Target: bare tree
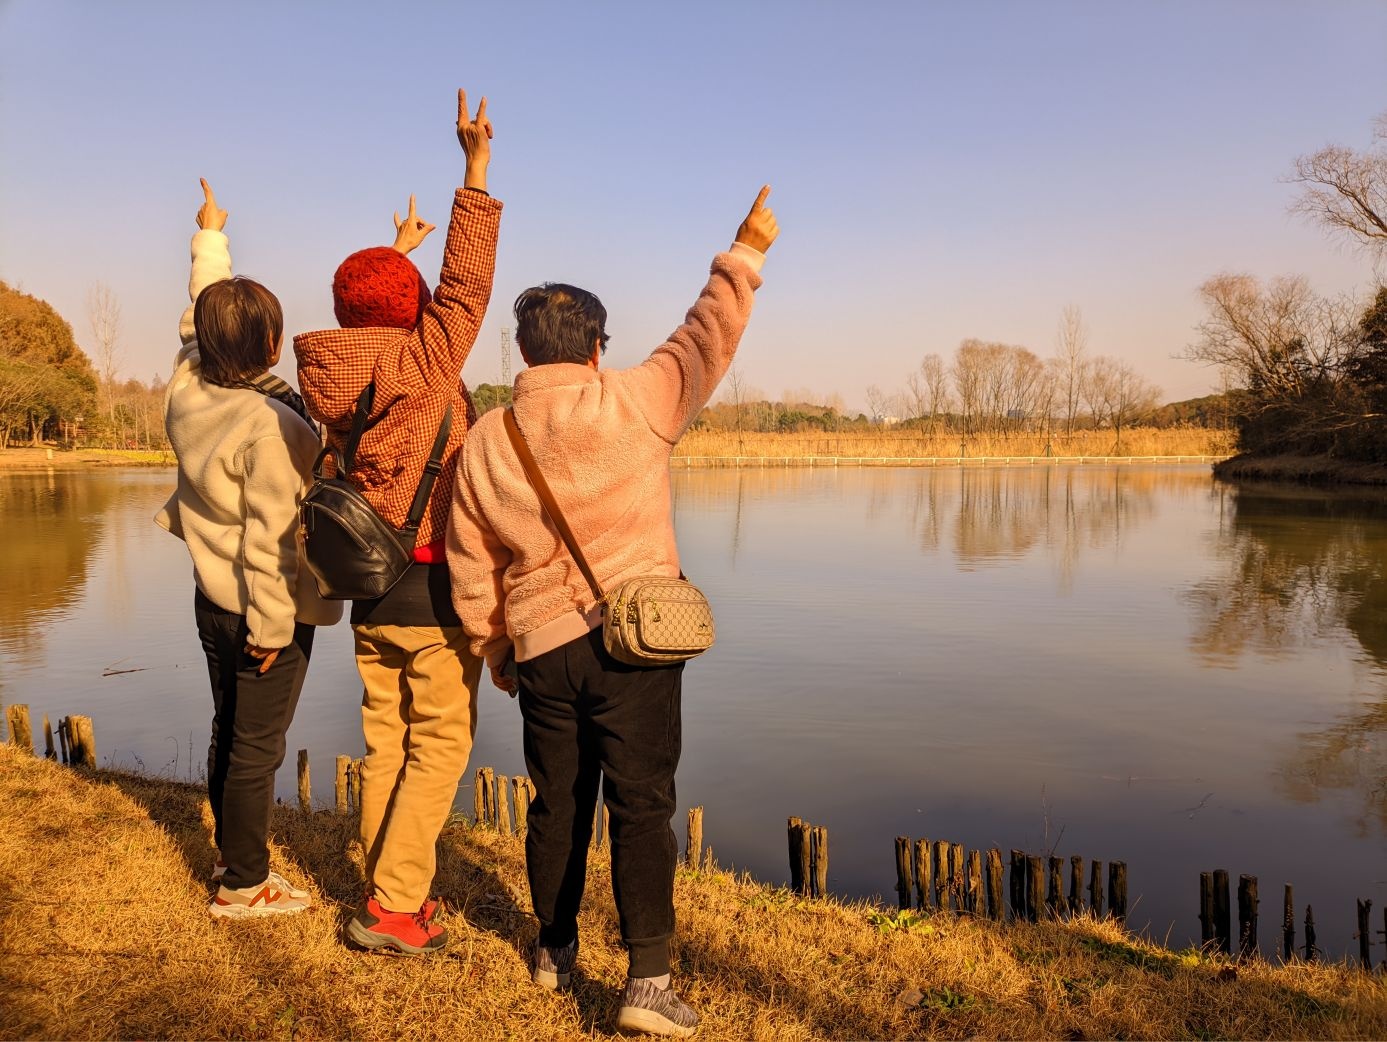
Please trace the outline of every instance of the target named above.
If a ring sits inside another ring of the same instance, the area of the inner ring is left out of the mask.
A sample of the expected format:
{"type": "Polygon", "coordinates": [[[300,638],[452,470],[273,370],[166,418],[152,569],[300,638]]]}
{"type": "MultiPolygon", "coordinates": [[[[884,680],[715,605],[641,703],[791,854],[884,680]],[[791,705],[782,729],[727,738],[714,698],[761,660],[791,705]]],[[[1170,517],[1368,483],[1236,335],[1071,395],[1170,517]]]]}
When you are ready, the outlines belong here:
{"type": "Polygon", "coordinates": [[[940,415],[949,411],[951,406],[948,384],[948,372],[942,360],[938,354],[930,353],[925,356],[920,365],[920,372],[926,390],[931,430],[936,428],[940,415]]]}
{"type": "Polygon", "coordinates": [[[880,424],[886,413],[888,405],[887,395],[876,385],[870,385],[866,390],[866,401],[869,417],[873,424],[880,424]]]}
{"type": "Polygon", "coordinates": [[[1071,304],[1064,307],[1057,335],[1057,352],[1056,393],[1064,412],[1066,437],[1072,436],[1075,418],[1083,395],[1083,382],[1087,369],[1085,357],[1088,335],[1080,308],[1076,305],[1071,304]]]}
{"type": "Polygon", "coordinates": [[[1116,371],[1117,364],[1113,359],[1101,356],[1088,362],[1088,377],[1084,384],[1084,396],[1095,430],[1109,421],[1117,391],[1118,375],[1116,371]]]}
{"type": "Polygon", "coordinates": [[[1146,380],[1135,372],[1129,364],[1121,362],[1113,362],[1111,371],[1112,375],[1108,413],[1115,432],[1115,447],[1119,446],[1122,429],[1156,407],[1161,393],[1160,388],[1146,380]]]}
{"type": "Polygon", "coordinates": [[[115,408],[115,378],[119,363],[118,343],[120,330],[120,302],[110,287],[98,281],[90,290],[88,296],[88,315],[95,342],[98,367],[106,400],[107,417],[114,422],[115,408]]]}
{"type": "Polygon", "coordinates": [[[1387,252],[1387,112],[1375,120],[1372,144],[1367,151],[1358,152],[1343,146],[1331,145],[1311,154],[1297,157],[1292,181],[1306,186],[1292,209],[1314,219],[1331,229],[1343,231],[1371,248],[1387,252]]]}

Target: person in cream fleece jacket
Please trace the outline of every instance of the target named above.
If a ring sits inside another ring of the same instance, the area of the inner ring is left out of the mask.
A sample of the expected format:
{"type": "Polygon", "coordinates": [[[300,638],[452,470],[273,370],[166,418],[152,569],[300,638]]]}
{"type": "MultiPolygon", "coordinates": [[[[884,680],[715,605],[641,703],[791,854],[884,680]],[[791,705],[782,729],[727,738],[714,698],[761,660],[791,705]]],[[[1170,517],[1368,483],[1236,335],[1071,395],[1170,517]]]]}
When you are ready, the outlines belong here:
{"type": "Polygon", "coordinates": [[[296,393],[269,372],[283,346],[283,318],[277,298],[253,280],[232,277],[224,211],[218,209],[210,187],[203,181],[205,201],[198,213],[189,284],[190,304],[180,321],[181,346],[165,396],[165,426],[178,462],[177,488],[155,521],[185,541],[192,560],[195,583],[194,614],[208,664],[214,707],[208,762],[208,788],[220,856],[213,875],[221,883],[209,910],[214,916],[233,918],[302,911],[309,897],[269,869],[267,837],[275,774],[285,755],[285,738],[304,680],[316,626],[338,621],[342,607],[322,600],[310,575],[300,568],[297,510],[321,444],[296,393]]]}
{"type": "MultiPolygon", "coordinates": [[[[682,1037],[694,1033],[698,1018],[670,988],[670,942],[674,931],[673,878],[677,845],[669,823],[675,807],[674,778],[680,751],[680,688],[683,664],[642,668],[619,663],[602,647],[600,607],[543,509],[507,436],[502,409],[480,418],[463,447],[447,539],[453,601],[474,652],[485,656],[497,687],[520,694],[526,765],[538,791],[528,816],[527,867],[534,909],[541,925],[534,955],[533,980],[550,988],[567,986],[577,952],[577,920],[599,780],[610,816],[613,886],[630,969],[617,1027],[682,1037]]],[[[714,257],[709,280],[679,329],[640,366],[623,370],[599,370],[607,314],[595,295],[569,285],[548,284],[528,290],[516,300],[517,342],[527,366],[513,385],[514,418],[604,590],[641,575],[680,575],[671,508],[669,460],[675,445],[709,399],[730,365],[751,311],[765,252],[779,232],[764,187],[728,250],[714,257]]]]}

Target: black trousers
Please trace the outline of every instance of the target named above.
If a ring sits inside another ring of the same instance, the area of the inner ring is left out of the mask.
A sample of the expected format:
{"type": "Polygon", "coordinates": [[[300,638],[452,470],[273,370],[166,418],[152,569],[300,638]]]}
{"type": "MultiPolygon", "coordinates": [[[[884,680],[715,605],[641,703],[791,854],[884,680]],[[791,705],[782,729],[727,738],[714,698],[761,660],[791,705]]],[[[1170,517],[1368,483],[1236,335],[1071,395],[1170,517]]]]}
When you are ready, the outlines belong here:
{"type": "Polygon", "coordinates": [[[529,811],[526,847],[528,876],[542,944],[559,947],[575,939],[599,784],[609,812],[613,888],[622,939],[629,952],[631,977],[659,976],[669,971],[669,948],[675,925],[673,887],[678,845],[670,824],[675,807],[675,774],[681,750],[681,687],[683,664],[643,669],[620,663],[605,652],[600,628],[519,666],[519,700],[524,722],[524,758],[538,794],[529,811]]]}
{"type": "Polygon", "coordinates": [[[258,885],[269,876],[268,836],[269,818],[273,803],[275,773],[285,758],[287,734],[306,674],[315,631],[311,625],[296,624],[292,643],[280,652],[272,667],[263,676],[258,673],[261,663],[244,652],[249,631],[245,617],[218,607],[198,589],[194,605],[198,631],[207,660],[214,707],[208,759],[208,794],[215,822],[215,842],[228,869],[221,883],[234,890],[258,885]]]}

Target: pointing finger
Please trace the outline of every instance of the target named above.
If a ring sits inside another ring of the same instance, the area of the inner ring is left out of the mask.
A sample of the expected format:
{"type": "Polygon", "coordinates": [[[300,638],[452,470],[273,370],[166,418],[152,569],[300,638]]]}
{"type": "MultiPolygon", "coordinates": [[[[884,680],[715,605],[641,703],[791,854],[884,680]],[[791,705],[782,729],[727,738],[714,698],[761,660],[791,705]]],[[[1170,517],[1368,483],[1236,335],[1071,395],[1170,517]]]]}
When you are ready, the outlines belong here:
{"type": "Polygon", "coordinates": [[[460,128],[469,122],[466,94],[464,89],[458,89],[458,110],[457,123],[460,128]]]}
{"type": "Polygon", "coordinates": [[[486,124],[486,113],[487,99],[484,95],[480,102],[476,115],[476,122],[482,124],[486,124]]]}
{"type": "Polygon", "coordinates": [[[416,208],[416,198],[413,192],[409,198],[408,217],[412,223],[417,218],[416,208]]]}
{"type": "Polygon", "coordinates": [[[205,178],[200,178],[200,183],[204,193],[206,203],[211,206],[215,206],[215,201],[212,189],[205,178]]]}
{"type": "Polygon", "coordinates": [[[768,184],[763,186],[754,203],[751,212],[755,212],[762,209],[765,202],[771,190],[771,186],[768,184]]]}

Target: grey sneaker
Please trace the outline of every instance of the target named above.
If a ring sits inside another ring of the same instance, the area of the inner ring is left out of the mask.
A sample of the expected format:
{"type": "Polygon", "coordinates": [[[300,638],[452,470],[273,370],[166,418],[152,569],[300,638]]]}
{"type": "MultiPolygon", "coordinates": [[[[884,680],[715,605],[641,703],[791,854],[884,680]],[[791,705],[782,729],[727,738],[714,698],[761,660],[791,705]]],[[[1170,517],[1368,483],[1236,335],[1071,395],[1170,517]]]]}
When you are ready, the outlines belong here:
{"type": "Polygon", "coordinates": [[[638,1032],[668,1037],[685,1038],[696,1034],[699,1019],[695,1012],[677,996],[672,986],[661,989],[648,979],[628,978],[616,1024],[619,1032],[638,1032]]]}
{"type": "Polygon", "coordinates": [[[541,986],[550,990],[566,990],[570,985],[572,970],[576,960],[578,941],[576,937],[569,945],[559,948],[553,948],[542,945],[536,940],[534,952],[534,968],[532,974],[533,981],[541,986]]]}

